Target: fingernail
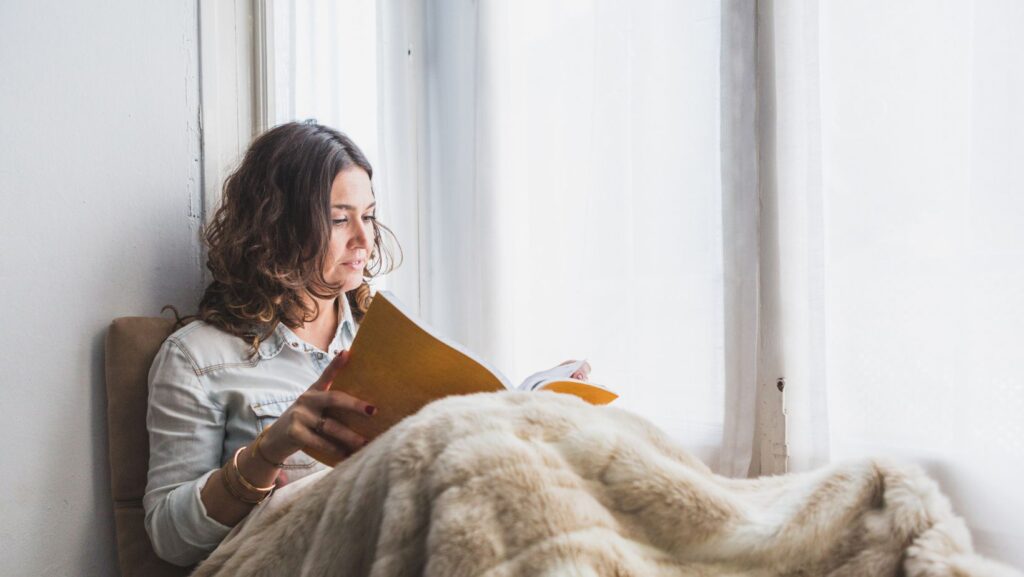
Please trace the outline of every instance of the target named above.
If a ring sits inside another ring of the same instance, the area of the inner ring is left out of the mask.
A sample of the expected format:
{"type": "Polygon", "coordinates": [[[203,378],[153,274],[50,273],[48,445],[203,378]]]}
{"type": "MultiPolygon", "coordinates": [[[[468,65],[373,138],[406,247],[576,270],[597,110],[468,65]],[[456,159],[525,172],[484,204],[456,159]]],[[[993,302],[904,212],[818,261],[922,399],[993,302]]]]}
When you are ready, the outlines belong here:
{"type": "Polygon", "coordinates": [[[375,414],[377,411],[376,407],[372,405],[367,405],[364,410],[366,414],[371,416],[375,414]]]}

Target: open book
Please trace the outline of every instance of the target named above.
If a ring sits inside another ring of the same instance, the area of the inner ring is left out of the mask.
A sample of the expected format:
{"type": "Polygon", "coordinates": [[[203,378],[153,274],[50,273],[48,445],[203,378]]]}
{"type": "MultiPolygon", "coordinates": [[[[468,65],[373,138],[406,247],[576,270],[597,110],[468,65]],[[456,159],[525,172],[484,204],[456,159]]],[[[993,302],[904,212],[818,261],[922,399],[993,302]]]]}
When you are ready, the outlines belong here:
{"type": "MultiPolygon", "coordinates": [[[[371,418],[351,412],[329,411],[329,415],[368,439],[373,439],[405,417],[415,413],[428,403],[446,396],[506,390],[544,390],[575,395],[593,404],[606,404],[617,398],[616,394],[594,384],[569,378],[579,367],[583,361],[560,366],[532,375],[515,388],[502,374],[461,346],[439,336],[404,310],[396,298],[386,290],[375,294],[371,305],[360,325],[347,364],[339,371],[330,389],[343,391],[378,407],[378,413],[371,418]]],[[[329,465],[335,464],[328,456],[307,452],[312,456],[329,465]]]]}

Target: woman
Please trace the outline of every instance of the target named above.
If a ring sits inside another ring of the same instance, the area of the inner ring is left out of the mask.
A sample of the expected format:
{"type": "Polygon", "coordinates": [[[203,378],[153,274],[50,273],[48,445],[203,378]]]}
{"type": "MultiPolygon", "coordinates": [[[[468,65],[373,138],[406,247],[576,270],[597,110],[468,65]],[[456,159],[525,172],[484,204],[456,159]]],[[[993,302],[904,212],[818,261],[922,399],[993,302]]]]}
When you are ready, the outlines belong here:
{"type": "Polygon", "coordinates": [[[212,280],[201,301],[197,320],[170,335],[155,358],[149,376],[149,406],[150,466],[144,505],[146,528],[158,556],[177,565],[190,565],[202,559],[276,487],[325,468],[304,453],[314,448],[343,459],[368,441],[322,412],[327,406],[374,415],[378,409],[344,393],[324,390],[344,363],[358,324],[372,298],[366,280],[393,267],[385,236],[391,233],[376,221],[371,166],[357,146],[342,133],[312,123],[291,123],[274,128],[255,140],[238,169],[225,183],[223,202],[205,234],[212,280]]]}

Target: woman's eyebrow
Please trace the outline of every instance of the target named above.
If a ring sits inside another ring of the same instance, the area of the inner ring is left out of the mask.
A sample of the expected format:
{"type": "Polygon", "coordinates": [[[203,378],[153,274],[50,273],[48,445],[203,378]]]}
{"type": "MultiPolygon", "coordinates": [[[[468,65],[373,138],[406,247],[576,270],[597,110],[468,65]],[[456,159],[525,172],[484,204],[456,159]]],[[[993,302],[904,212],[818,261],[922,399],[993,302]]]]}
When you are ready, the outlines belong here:
{"type": "MultiPolygon", "coordinates": [[[[352,210],[354,211],[358,209],[355,206],[346,204],[335,204],[331,207],[343,210],[352,210]]],[[[365,210],[367,211],[372,209],[376,207],[376,202],[372,202],[367,206],[365,210]]]]}

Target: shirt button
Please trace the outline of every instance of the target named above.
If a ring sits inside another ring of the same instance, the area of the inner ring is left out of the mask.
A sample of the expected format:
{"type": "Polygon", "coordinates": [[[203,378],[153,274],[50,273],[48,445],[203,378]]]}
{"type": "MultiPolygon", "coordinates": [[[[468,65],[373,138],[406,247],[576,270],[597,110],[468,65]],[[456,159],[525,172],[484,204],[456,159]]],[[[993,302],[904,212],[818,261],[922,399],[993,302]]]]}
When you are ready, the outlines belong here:
{"type": "Polygon", "coordinates": [[[319,352],[316,353],[316,357],[318,360],[322,360],[323,359],[325,355],[323,353],[319,352]]]}
{"type": "Polygon", "coordinates": [[[294,348],[297,348],[299,346],[297,342],[293,342],[289,344],[294,348]]]}
{"type": "Polygon", "coordinates": [[[337,349],[333,351],[333,353],[335,356],[341,353],[341,350],[337,350],[337,349]]]}

